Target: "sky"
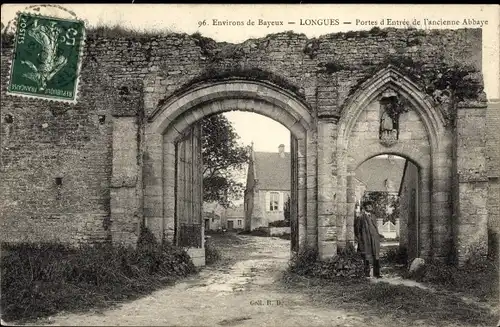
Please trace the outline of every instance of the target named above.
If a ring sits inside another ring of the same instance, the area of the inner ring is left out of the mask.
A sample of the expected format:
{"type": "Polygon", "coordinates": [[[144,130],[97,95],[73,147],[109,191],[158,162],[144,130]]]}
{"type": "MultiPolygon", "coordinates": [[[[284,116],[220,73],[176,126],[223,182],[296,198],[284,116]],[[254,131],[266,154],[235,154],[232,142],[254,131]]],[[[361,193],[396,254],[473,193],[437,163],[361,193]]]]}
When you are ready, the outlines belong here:
{"type": "Polygon", "coordinates": [[[267,117],[254,113],[237,111],[233,111],[223,114],[230,120],[241,139],[240,142],[249,145],[253,142],[254,150],[256,151],[269,152],[278,152],[278,147],[281,143],[285,145],[285,152],[290,152],[290,133],[288,129],[279,123],[267,117]]]}
{"type": "MultiPolygon", "coordinates": [[[[379,21],[420,22],[419,28],[430,28],[424,23],[429,20],[456,20],[462,22],[456,27],[432,26],[432,28],[448,28],[481,27],[483,31],[483,72],[485,83],[485,91],[489,99],[498,99],[500,70],[499,59],[499,17],[500,13],[498,5],[388,5],[288,4],[242,5],[186,4],[61,4],[62,7],[73,12],[77,18],[86,21],[86,27],[105,25],[119,25],[137,30],[165,30],[190,34],[198,32],[217,41],[240,43],[247,39],[263,37],[268,34],[292,30],[310,37],[317,37],[325,34],[353,30],[369,30],[376,24],[381,28],[379,21]],[[247,22],[251,20],[256,22],[256,26],[239,26],[213,25],[214,19],[222,22],[226,20],[247,22]],[[340,25],[312,25],[300,24],[312,19],[339,19],[340,25]],[[259,20],[268,21],[284,21],[283,25],[274,26],[259,24],[259,20]],[[475,24],[466,26],[462,24],[463,19],[474,19],[475,24]]],[[[244,144],[249,144],[253,141],[255,151],[277,151],[278,144],[285,144],[285,149],[289,152],[290,142],[288,129],[270,119],[256,114],[240,112],[231,112],[226,115],[234,125],[244,144]]],[[[73,18],[69,13],[56,7],[33,8],[34,5],[20,4],[2,4],[1,21],[5,26],[13,22],[18,11],[30,12],[64,18],[73,18]]],[[[394,26],[390,27],[402,28],[406,26],[394,26]]]]}

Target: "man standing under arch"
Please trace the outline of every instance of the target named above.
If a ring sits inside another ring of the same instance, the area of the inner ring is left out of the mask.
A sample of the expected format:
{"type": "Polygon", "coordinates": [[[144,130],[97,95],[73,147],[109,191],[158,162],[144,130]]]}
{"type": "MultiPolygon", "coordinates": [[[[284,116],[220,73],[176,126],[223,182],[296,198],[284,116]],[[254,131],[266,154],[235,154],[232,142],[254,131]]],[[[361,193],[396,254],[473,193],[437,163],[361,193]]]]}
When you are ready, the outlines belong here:
{"type": "Polygon", "coordinates": [[[354,230],[358,245],[358,250],[363,255],[364,261],[364,272],[366,277],[370,277],[370,263],[373,267],[373,276],[377,278],[381,278],[380,271],[380,236],[375,219],[376,219],[373,214],[373,205],[371,201],[362,202],[362,207],[360,215],[357,215],[354,222],[354,230]]]}

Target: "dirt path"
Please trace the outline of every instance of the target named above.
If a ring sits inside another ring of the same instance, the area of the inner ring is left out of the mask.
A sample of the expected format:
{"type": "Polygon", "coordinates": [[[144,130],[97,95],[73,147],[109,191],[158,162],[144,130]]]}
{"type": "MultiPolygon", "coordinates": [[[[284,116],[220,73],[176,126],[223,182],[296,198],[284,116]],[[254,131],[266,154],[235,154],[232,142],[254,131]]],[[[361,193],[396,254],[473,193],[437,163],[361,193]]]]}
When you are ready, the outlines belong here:
{"type": "Polygon", "coordinates": [[[234,252],[239,258],[232,264],[206,268],[198,274],[171,287],[167,287],[148,296],[122,305],[117,308],[98,313],[72,314],[59,314],[43,322],[55,326],[70,325],[77,326],[91,325],[98,326],[256,326],[379,326],[398,326],[389,319],[362,316],[361,313],[344,311],[312,304],[307,295],[296,293],[281,291],[276,282],[285,268],[289,259],[289,241],[275,238],[256,237],[240,235],[236,236],[241,242],[225,250],[234,252]]]}

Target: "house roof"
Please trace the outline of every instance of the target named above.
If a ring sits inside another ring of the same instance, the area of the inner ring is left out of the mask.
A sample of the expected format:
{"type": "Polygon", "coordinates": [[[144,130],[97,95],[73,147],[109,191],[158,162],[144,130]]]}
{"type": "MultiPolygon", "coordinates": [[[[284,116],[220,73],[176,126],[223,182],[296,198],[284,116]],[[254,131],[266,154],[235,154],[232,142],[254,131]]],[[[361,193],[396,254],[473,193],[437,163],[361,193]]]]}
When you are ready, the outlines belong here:
{"type": "Polygon", "coordinates": [[[226,218],[230,219],[233,218],[240,218],[244,217],[244,206],[242,205],[241,205],[234,207],[230,207],[226,209],[226,218]]]}
{"type": "Polygon", "coordinates": [[[290,154],[289,152],[284,152],[284,158],[280,157],[280,153],[266,152],[254,152],[255,177],[258,181],[259,189],[264,190],[290,190],[291,184],[291,177],[290,154]]]}
{"type": "Polygon", "coordinates": [[[222,212],[224,211],[224,209],[219,203],[215,202],[204,202],[203,205],[203,212],[206,213],[212,213],[218,216],[221,216],[222,212]]]}
{"type": "Polygon", "coordinates": [[[386,157],[375,157],[368,160],[363,163],[356,169],[355,174],[356,179],[357,179],[366,185],[366,191],[379,191],[398,192],[402,177],[406,160],[400,157],[393,157],[390,159],[386,157]]]}
{"type": "Polygon", "coordinates": [[[498,128],[500,125],[500,99],[489,100],[486,116],[487,124],[487,138],[486,142],[487,148],[487,155],[488,157],[486,166],[488,177],[500,177],[500,132],[498,128]]]}
{"type": "Polygon", "coordinates": [[[206,219],[220,219],[220,215],[217,214],[212,212],[203,212],[203,218],[206,219]]]}

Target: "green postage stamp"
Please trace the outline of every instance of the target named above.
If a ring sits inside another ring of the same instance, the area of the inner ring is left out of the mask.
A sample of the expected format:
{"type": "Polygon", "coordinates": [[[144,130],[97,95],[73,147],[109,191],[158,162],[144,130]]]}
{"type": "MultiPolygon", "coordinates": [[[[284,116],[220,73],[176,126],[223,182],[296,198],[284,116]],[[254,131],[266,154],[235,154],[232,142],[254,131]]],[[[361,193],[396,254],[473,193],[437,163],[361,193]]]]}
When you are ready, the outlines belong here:
{"type": "Polygon", "coordinates": [[[81,59],[85,36],[85,27],[83,21],[41,16],[25,13],[19,13],[17,23],[14,55],[13,55],[8,86],[7,94],[13,95],[75,103],[78,89],[79,72],[81,64],[81,59]]]}

